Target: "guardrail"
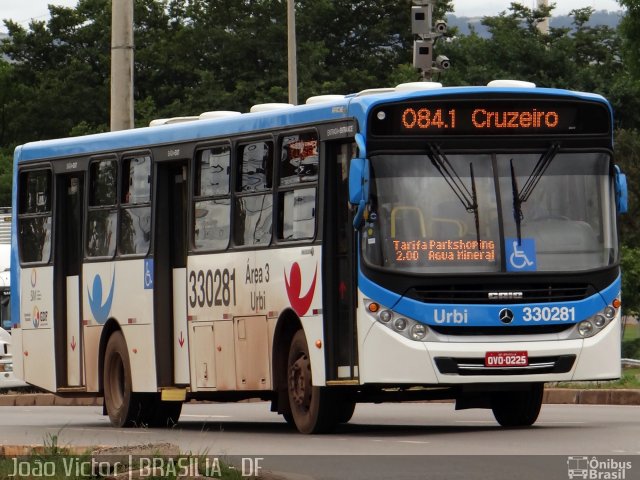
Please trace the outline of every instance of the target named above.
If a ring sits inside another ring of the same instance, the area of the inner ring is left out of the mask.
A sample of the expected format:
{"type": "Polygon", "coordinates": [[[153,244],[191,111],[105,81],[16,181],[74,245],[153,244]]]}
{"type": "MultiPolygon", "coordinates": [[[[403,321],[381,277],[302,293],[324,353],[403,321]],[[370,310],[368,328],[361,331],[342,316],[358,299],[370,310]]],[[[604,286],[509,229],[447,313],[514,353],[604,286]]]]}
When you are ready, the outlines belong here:
{"type": "Polygon", "coordinates": [[[621,361],[623,366],[640,366],[640,360],[636,359],[624,359],[624,357],[621,361]]]}

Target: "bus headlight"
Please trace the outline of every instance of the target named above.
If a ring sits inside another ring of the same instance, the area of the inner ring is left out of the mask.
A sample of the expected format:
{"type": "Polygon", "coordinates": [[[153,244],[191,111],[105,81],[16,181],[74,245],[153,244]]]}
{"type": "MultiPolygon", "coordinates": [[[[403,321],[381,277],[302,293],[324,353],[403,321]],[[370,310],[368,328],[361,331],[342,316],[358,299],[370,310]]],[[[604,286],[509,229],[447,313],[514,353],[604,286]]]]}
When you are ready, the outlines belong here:
{"type": "Polygon", "coordinates": [[[416,323],[411,328],[411,336],[414,340],[419,341],[423,339],[426,336],[427,332],[427,328],[424,324],[416,323]]]}
{"type": "MultiPolygon", "coordinates": [[[[607,318],[605,318],[606,312],[605,315],[599,314],[597,314],[594,318],[593,322],[596,327],[601,328],[607,323],[607,318]]],[[[610,317],[608,318],[612,318],[614,317],[610,317]]]]}
{"type": "Polygon", "coordinates": [[[570,338],[588,338],[596,335],[603,330],[615,319],[621,305],[620,299],[616,298],[606,307],[592,316],[577,324],[572,333],[570,338]]]}
{"type": "Polygon", "coordinates": [[[372,300],[366,299],[364,301],[366,315],[398,334],[403,336],[408,339],[415,341],[427,341],[435,339],[434,335],[426,325],[417,321],[395,312],[372,300]]]}
{"type": "Polygon", "coordinates": [[[394,328],[399,331],[405,330],[407,326],[407,320],[404,318],[399,318],[394,321],[394,328]]]}
{"type": "Polygon", "coordinates": [[[593,324],[588,320],[587,320],[580,322],[578,325],[578,332],[584,337],[590,336],[594,329],[594,328],[593,324]]]}

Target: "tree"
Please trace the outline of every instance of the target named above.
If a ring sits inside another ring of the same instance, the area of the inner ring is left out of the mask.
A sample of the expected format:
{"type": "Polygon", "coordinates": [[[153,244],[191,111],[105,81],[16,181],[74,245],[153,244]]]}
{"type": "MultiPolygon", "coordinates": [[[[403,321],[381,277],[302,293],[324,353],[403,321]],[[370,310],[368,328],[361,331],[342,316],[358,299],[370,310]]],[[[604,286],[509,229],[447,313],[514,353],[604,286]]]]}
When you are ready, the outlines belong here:
{"type": "MultiPolygon", "coordinates": [[[[136,126],[146,125],[152,118],[189,115],[217,109],[246,111],[255,103],[287,100],[286,10],[283,0],[135,0],[135,98],[136,126]]],[[[450,56],[453,66],[437,79],[448,85],[482,85],[495,78],[520,78],[544,86],[599,92],[609,98],[615,110],[617,126],[628,130],[618,136],[619,160],[630,175],[630,185],[637,185],[634,154],[638,139],[633,129],[639,129],[640,83],[625,66],[640,62],[635,46],[640,29],[640,15],[632,0],[620,0],[628,9],[619,33],[608,27],[586,25],[593,10],[589,8],[573,10],[573,28],[553,29],[545,35],[536,26],[552,9],[532,9],[513,3],[507,12],[483,19],[491,34],[490,38],[452,33],[436,43],[436,53],[450,56]]],[[[11,62],[0,61],[0,142],[10,150],[18,144],[34,140],[105,131],[109,122],[109,93],[111,4],[109,0],[80,0],[75,9],[51,6],[49,22],[32,22],[26,29],[14,22],[6,22],[10,37],[0,48],[11,62]]],[[[325,93],[347,93],[419,79],[419,74],[411,65],[413,42],[411,31],[411,0],[298,0],[297,7],[299,98],[325,93]]],[[[634,221],[624,219],[622,237],[636,243],[634,221]]],[[[439,2],[434,18],[440,18],[451,9],[451,0],[439,2]]]]}
{"type": "Polygon", "coordinates": [[[51,18],[47,24],[41,21],[32,21],[28,30],[11,21],[4,22],[11,38],[2,44],[2,52],[8,56],[12,63],[11,81],[16,85],[13,100],[6,105],[12,119],[6,140],[11,144],[54,137],[67,136],[74,126],[81,121],[97,126],[105,123],[104,111],[108,106],[108,66],[109,42],[103,32],[108,31],[109,21],[103,16],[95,15],[98,8],[106,9],[107,1],[81,0],[76,9],[50,6],[51,18]]]}
{"type": "Polygon", "coordinates": [[[616,161],[620,166],[623,172],[627,175],[629,212],[620,218],[620,235],[622,240],[626,245],[640,249],[640,135],[640,131],[631,129],[621,129],[616,132],[615,143],[615,149],[616,161]]]}
{"type": "Polygon", "coordinates": [[[640,43],[640,3],[636,0],[618,0],[619,4],[626,9],[626,13],[622,18],[619,27],[620,32],[623,39],[623,56],[629,70],[635,78],[640,78],[640,52],[637,50],[640,43]]]}
{"type": "Polygon", "coordinates": [[[615,31],[605,26],[590,27],[585,24],[593,12],[591,8],[574,10],[570,14],[574,17],[573,29],[563,28],[551,28],[548,34],[543,33],[536,27],[552,10],[552,6],[532,9],[513,3],[508,11],[493,17],[485,17],[482,21],[492,35],[488,38],[482,38],[474,32],[468,36],[456,37],[443,45],[445,52],[452,60],[452,69],[442,77],[447,84],[480,85],[496,78],[515,78],[531,81],[541,86],[604,92],[610,81],[623,68],[619,58],[619,41],[615,31]]]}
{"type": "Polygon", "coordinates": [[[620,125],[627,128],[640,128],[640,119],[637,114],[640,109],[640,54],[638,47],[640,40],[640,4],[635,0],[618,0],[621,6],[625,7],[626,11],[620,22],[618,29],[622,46],[620,54],[624,61],[625,69],[625,74],[618,77],[613,85],[611,95],[616,100],[614,104],[617,109],[617,115],[621,120],[620,125]]]}
{"type": "Polygon", "coordinates": [[[624,315],[631,316],[636,316],[640,315],[640,289],[637,288],[640,283],[640,248],[634,248],[622,246],[621,251],[622,286],[624,315]]]}

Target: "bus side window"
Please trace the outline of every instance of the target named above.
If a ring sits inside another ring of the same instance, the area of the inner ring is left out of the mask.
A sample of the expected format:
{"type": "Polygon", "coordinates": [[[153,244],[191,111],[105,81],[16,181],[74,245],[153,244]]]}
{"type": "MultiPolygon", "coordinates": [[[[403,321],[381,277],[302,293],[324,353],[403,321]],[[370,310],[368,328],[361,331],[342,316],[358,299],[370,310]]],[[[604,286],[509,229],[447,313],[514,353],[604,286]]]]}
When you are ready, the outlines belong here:
{"type": "Polygon", "coordinates": [[[150,199],[151,183],[151,158],[147,156],[142,157],[125,159],[123,162],[122,176],[123,174],[122,204],[136,204],[149,203],[150,199]]]}
{"type": "Polygon", "coordinates": [[[271,188],[273,143],[269,141],[260,141],[243,145],[239,149],[238,161],[239,169],[237,191],[243,193],[251,193],[263,191],[271,188]]]}
{"type": "Polygon", "coordinates": [[[151,157],[143,156],[123,160],[122,175],[122,192],[119,237],[119,250],[121,254],[146,254],[149,248],[151,236],[151,208],[150,204],[151,192],[151,157]]]}
{"type": "Polygon", "coordinates": [[[309,240],[314,238],[316,229],[316,202],[319,159],[317,132],[304,132],[304,133],[288,135],[282,138],[280,150],[278,207],[278,238],[285,241],[302,240],[309,240]]]}
{"type": "Polygon", "coordinates": [[[222,145],[198,152],[196,159],[194,197],[194,217],[193,240],[196,249],[209,250],[225,250],[229,244],[230,227],[230,158],[231,150],[229,145],[222,145]]]}
{"type": "Polygon", "coordinates": [[[89,202],[87,220],[86,252],[88,257],[111,257],[115,254],[116,244],[117,198],[117,161],[108,159],[93,162],[90,166],[90,181],[89,202]]]}
{"type": "Polygon", "coordinates": [[[20,176],[19,219],[19,242],[22,261],[26,263],[33,262],[40,262],[47,263],[51,255],[52,206],[51,197],[51,172],[47,170],[22,172],[20,176]]]}
{"type": "Polygon", "coordinates": [[[252,143],[241,145],[238,149],[238,174],[236,203],[234,223],[234,240],[236,245],[243,246],[265,246],[270,244],[272,232],[272,209],[273,197],[270,190],[272,186],[273,148],[273,141],[257,141],[252,143]]]}

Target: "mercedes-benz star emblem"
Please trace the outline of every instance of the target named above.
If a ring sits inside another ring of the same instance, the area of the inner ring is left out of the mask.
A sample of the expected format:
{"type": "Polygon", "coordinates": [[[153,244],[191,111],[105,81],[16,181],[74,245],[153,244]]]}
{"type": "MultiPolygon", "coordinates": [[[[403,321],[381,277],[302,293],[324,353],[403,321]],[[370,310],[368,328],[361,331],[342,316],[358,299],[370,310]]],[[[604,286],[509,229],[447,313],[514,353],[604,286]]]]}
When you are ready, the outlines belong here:
{"type": "Polygon", "coordinates": [[[513,321],[514,317],[514,316],[513,312],[509,309],[505,308],[499,311],[499,318],[501,322],[505,324],[509,324],[513,321]]]}

